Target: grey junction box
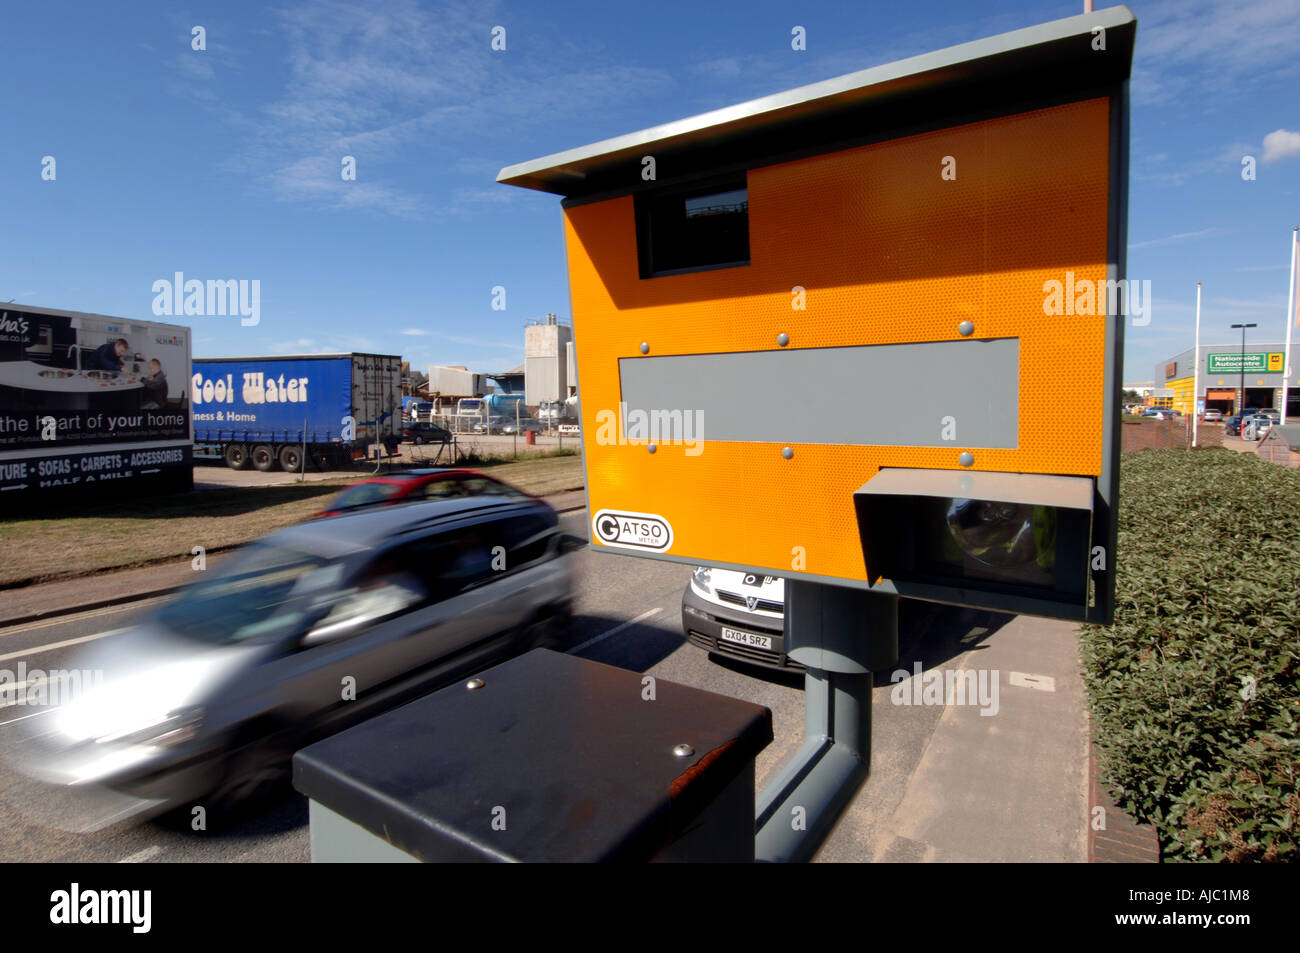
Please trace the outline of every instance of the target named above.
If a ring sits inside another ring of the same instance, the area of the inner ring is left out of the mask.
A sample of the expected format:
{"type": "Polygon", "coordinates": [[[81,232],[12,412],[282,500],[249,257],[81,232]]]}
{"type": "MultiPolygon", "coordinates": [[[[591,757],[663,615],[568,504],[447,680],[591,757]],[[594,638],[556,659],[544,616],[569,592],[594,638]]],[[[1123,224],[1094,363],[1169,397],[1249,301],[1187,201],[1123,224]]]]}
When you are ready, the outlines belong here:
{"type": "Polygon", "coordinates": [[[310,798],[312,861],[752,861],[754,857],[754,759],[772,739],[771,712],[764,707],[549,650],[537,649],[479,674],[480,688],[459,683],[302,750],[293,759],[293,785],[310,798]]]}

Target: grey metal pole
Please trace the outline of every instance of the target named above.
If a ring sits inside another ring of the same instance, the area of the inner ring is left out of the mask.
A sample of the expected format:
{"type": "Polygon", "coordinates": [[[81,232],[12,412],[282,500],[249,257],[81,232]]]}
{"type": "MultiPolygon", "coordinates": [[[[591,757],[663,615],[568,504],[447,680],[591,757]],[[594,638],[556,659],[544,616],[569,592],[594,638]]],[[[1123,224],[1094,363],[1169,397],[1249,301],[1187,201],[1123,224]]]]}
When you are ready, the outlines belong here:
{"type": "MultiPolygon", "coordinates": [[[[1245,324],[1230,324],[1231,329],[1241,328],[1242,332],[1242,341],[1239,361],[1240,381],[1240,399],[1238,407],[1238,414],[1243,415],[1246,407],[1244,380],[1244,353],[1246,329],[1257,327],[1256,323],[1247,323],[1245,324]]],[[[1239,435],[1244,437],[1244,434],[1239,423],[1239,435]]]]}
{"type": "Polygon", "coordinates": [[[868,774],[870,759],[872,673],[896,665],[898,653],[897,613],[898,597],[845,587],[786,580],[786,635],[788,655],[805,666],[805,737],[800,749],[756,800],[755,860],[771,862],[806,861],[813,857],[868,774]]]}

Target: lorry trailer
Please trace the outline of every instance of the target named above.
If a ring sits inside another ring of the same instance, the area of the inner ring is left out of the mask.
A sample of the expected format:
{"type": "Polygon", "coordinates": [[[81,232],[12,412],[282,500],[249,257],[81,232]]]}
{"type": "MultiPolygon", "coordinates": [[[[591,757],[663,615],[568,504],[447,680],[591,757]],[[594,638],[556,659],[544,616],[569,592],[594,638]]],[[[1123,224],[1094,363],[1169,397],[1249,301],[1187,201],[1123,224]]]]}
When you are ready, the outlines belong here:
{"type": "Polygon", "coordinates": [[[285,470],[297,472],[310,465],[324,470],[370,456],[371,449],[381,444],[391,453],[400,442],[402,422],[399,356],[347,353],[331,354],[194,359],[190,390],[194,411],[194,457],[223,460],[231,469],[285,470]]]}

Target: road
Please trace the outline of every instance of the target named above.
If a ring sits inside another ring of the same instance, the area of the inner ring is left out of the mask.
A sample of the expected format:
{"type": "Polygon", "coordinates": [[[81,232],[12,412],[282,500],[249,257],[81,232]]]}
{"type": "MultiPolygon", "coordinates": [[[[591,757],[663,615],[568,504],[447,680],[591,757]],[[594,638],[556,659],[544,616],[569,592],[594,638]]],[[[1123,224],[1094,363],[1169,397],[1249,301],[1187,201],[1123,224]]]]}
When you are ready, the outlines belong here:
{"type": "MultiPolygon", "coordinates": [[[[580,656],[765,705],[773,712],[775,740],[757,759],[757,781],[760,790],[800,746],[803,724],[802,676],[757,669],[712,658],[683,640],[680,623],[680,598],[690,573],[687,566],[585,551],[574,554],[577,586],[574,621],[565,646],[580,656]]],[[[34,791],[30,782],[6,768],[0,768],[0,820],[7,835],[0,844],[0,861],[153,862],[233,861],[304,862],[309,860],[306,800],[294,794],[232,829],[197,832],[172,822],[125,823],[90,834],[67,833],[50,827],[42,812],[64,808],[34,791]]],[[[893,836],[887,828],[944,709],[890,705],[887,673],[880,673],[874,698],[875,744],[870,799],[860,795],[847,820],[827,844],[820,859],[865,860],[886,850],[893,836]]],[[[76,647],[128,625],[152,603],[136,603],[0,630],[0,668],[66,668],[76,647]]],[[[900,668],[909,669],[916,658],[927,668],[952,663],[998,629],[1008,617],[904,601],[900,619],[900,668]]],[[[0,708],[0,754],[17,719],[41,716],[12,703],[0,708]]],[[[586,537],[585,512],[562,515],[565,531],[586,537]]]]}
{"type": "MultiPolygon", "coordinates": [[[[309,470],[304,475],[278,470],[263,472],[251,468],[239,471],[229,469],[222,463],[196,459],[194,469],[194,486],[200,490],[244,486],[269,486],[343,479],[361,479],[375,472],[374,462],[358,462],[353,468],[324,471],[309,470]]],[[[456,438],[461,453],[475,452],[509,455],[514,452],[524,453],[532,450],[569,448],[580,449],[580,438],[538,435],[536,447],[527,447],[523,437],[461,434],[456,438]]],[[[439,446],[401,444],[396,457],[389,464],[419,467],[452,465],[450,449],[439,452],[439,446]]]]}

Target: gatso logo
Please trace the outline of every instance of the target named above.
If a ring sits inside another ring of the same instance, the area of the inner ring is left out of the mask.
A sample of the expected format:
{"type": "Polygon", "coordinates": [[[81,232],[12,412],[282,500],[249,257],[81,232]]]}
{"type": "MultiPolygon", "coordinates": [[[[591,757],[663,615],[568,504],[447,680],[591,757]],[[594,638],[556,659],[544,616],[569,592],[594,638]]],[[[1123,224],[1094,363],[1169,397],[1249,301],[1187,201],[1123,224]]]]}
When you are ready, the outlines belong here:
{"type": "Polygon", "coordinates": [[[592,526],[596,538],[602,545],[638,550],[663,552],[671,547],[673,539],[672,528],[666,519],[655,514],[608,510],[601,509],[594,515],[592,526]]]}

